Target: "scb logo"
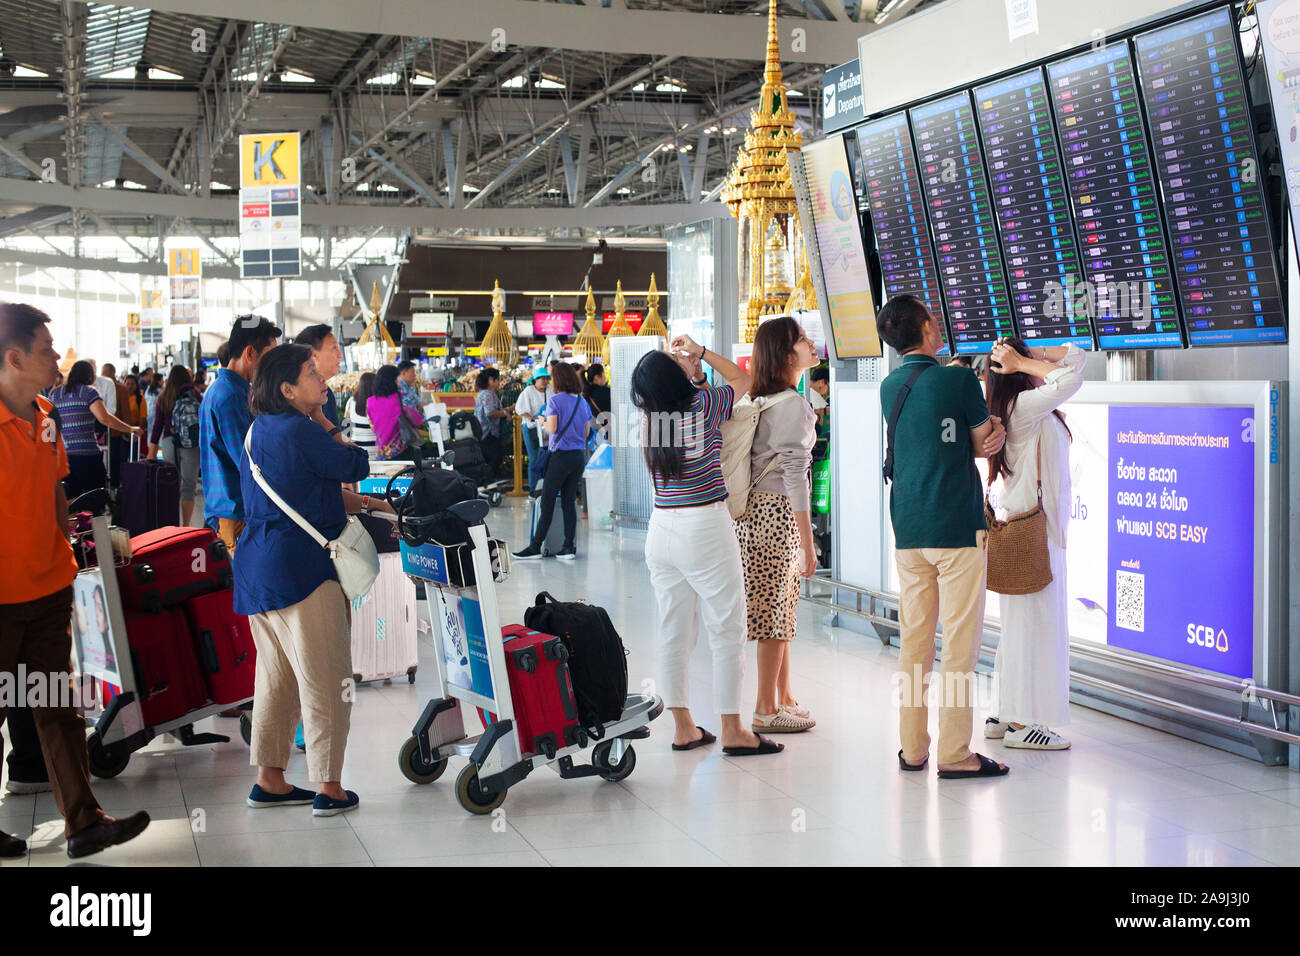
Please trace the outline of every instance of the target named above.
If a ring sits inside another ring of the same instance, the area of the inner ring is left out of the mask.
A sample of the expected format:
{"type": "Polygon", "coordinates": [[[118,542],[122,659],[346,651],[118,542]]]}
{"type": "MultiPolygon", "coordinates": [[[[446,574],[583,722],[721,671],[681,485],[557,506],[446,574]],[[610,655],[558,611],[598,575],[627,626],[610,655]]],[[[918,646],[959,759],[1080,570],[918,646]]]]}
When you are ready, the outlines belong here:
{"type": "Polygon", "coordinates": [[[1219,629],[1217,634],[1212,626],[1197,625],[1189,623],[1187,627],[1187,643],[1193,644],[1226,653],[1229,649],[1227,633],[1223,629],[1219,629]]]}

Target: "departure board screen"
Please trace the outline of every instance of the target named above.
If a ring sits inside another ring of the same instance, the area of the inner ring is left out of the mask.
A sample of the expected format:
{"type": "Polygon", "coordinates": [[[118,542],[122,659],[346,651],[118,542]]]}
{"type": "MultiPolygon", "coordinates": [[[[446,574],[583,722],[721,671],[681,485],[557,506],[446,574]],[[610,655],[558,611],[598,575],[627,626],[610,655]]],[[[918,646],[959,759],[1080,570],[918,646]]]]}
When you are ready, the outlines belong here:
{"type": "Polygon", "coordinates": [[[1179,348],[1183,343],[1167,244],[1163,232],[1150,154],[1146,142],[1128,44],[1120,42],[1047,65],[1052,102],[1057,120],[1070,196],[1081,244],[1084,282],[1076,296],[1076,309],[1086,304],[1093,312],[1099,346],[1104,349],[1179,348]]]}
{"type": "Polygon", "coordinates": [[[991,207],[989,186],[984,169],[969,94],[964,92],[910,109],[925,198],[933,229],[943,299],[949,321],[953,344],[958,354],[988,352],[999,337],[1014,333],[1006,279],[991,207]]]}
{"type": "Polygon", "coordinates": [[[1175,265],[1174,276],[1191,345],[1238,344],[1286,341],[1286,323],[1256,151],[1251,132],[1250,110],[1237,54],[1234,24],[1226,8],[1135,37],[1140,84],[1154,143],[1156,172],[1162,188],[1175,265]]]}
{"type": "Polygon", "coordinates": [[[1071,344],[1090,351],[1094,343],[1087,308],[1076,310],[1073,289],[1080,276],[1080,263],[1045,82],[1041,70],[1036,68],[974,90],[981,139],[993,192],[993,207],[1002,242],[1015,321],[1025,342],[1032,347],[1071,344]]]}
{"type": "Polygon", "coordinates": [[[922,300],[938,321],[944,336],[944,354],[951,354],[934,253],[930,238],[925,205],[905,112],[900,112],[859,127],[857,131],[865,197],[869,210],[882,273],[886,300],[900,294],[911,294],[922,300]]]}

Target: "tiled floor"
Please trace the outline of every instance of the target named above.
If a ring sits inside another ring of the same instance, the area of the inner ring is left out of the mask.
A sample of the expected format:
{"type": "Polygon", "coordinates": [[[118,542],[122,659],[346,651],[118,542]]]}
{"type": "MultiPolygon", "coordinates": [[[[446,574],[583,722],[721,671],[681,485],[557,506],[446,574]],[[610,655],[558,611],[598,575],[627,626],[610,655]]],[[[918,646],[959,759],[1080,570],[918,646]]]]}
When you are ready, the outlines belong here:
{"type": "MultiPolygon", "coordinates": [[[[641,865],[808,864],[951,865],[971,864],[1300,865],[1300,776],[1075,706],[1068,753],[1005,751],[999,742],[980,742],[985,751],[1013,766],[1011,776],[1000,780],[939,782],[933,773],[899,774],[890,682],[897,653],[871,638],[821,625],[819,609],[804,607],[793,659],[794,691],[821,722],[807,735],[785,738],[785,753],[764,758],[724,758],[717,747],[674,755],[668,717],[654,724],[651,739],[637,742],[637,769],[624,783],[564,779],[544,768],[511,790],[498,817],[471,817],[456,804],[453,792],[455,766],[433,786],[413,786],[399,773],[395,755],[433,689],[433,668],[422,666],[416,684],[367,685],[356,696],[344,783],[361,794],[361,807],[349,814],[317,821],[305,807],[254,811],[242,803],[254,778],[234,720],[213,721],[235,738],[228,744],[191,748],[162,742],[135,756],[120,778],[96,782],[97,796],[109,811],[148,808],[155,821],[140,839],[90,859],[101,865],[641,865]]],[[[628,647],[632,687],[651,689],[656,668],[655,607],[638,545],[584,526],[578,561],[521,563],[500,590],[506,620],[517,620],[539,590],[607,606],[628,647]]],[[[32,838],[30,856],[0,866],[65,865],[62,829],[51,795],[0,797],[0,829],[32,838]]],[[[701,645],[693,661],[698,721],[716,731],[718,719],[708,711],[708,658],[701,645]]],[[[524,503],[512,502],[492,515],[493,530],[519,543],[526,515],[524,503]]],[[[290,778],[305,785],[305,759],[295,752],[290,778]]],[[[753,651],[746,668],[752,688],[753,651]]]]}

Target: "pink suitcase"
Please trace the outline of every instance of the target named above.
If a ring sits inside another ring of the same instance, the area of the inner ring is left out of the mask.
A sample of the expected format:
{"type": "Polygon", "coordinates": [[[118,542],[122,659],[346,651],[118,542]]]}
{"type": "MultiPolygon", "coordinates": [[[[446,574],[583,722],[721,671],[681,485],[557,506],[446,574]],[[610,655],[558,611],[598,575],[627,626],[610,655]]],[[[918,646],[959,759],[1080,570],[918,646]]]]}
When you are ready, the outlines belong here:
{"type": "Polygon", "coordinates": [[[416,592],[414,582],[403,572],[400,552],[379,554],[380,572],[370,592],[351,603],[351,651],[354,680],[358,683],[404,676],[413,684],[418,661],[416,592]]]}

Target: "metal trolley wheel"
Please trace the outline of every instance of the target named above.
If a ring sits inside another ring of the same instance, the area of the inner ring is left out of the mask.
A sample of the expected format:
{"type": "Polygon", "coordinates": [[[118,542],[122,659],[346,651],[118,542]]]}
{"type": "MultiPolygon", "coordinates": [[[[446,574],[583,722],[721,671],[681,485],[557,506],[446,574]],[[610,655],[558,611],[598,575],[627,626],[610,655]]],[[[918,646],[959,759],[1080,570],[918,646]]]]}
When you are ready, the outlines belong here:
{"type": "Polygon", "coordinates": [[[103,745],[99,733],[96,731],[91,733],[87,739],[87,747],[90,771],[98,777],[104,779],[115,777],[125,769],[131,756],[130,751],[124,748],[113,748],[103,745]]]}
{"type": "Polygon", "coordinates": [[[488,815],[505,801],[506,790],[490,796],[480,789],[477,765],[471,761],[458,775],[456,786],[456,793],[458,801],[462,807],[471,813],[478,815],[488,815]]]}
{"type": "Polygon", "coordinates": [[[491,508],[496,508],[500,506],[504,500],[504,494],[499,490],[494,489],[488,493],[488,501],[491,508]]]}
{"type": "Polygon", "coordinates": [[[448,765],[448,758],[444,758],[431,764],[425,763],[421,758],[417,738],[413,736],[406,740],[399,752],[398,759],[400,770],[407,779],[417,784],[429,784],[441,777],[448,765]]]}
{"type": "Polygon", "coordinates": [[[636,763],[636,756],[633,747],[628,743],[617,765],[610,763],[610,754],[614,741],[606,741],[599,744],[594,748],[592,756],[592,764],[604,780],[611,782],[617,782],[627,778],[634,770],[636,763]]]}

